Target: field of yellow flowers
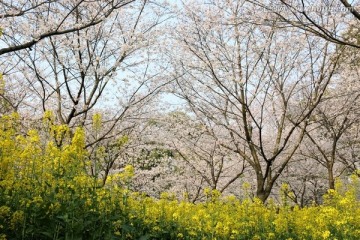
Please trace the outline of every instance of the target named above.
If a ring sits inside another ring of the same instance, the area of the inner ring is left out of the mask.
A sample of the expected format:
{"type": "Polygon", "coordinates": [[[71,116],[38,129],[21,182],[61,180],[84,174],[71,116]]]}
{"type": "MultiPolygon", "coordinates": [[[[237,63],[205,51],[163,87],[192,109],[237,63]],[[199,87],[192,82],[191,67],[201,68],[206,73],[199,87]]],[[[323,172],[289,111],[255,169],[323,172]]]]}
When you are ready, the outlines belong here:
{"type": "Polygon", "coordinates": [[[87,174],[87,153],[84,149],[85,135],[83,129],[77,129],[72,135],[67,136],[61,146],[57,145],[56,139],[65,136],[69,129],[65,126],[49,126],[48,137],[39,134],[33,130],[24,135],[19,130],[19,117],[14,114],[0,118],[0,239],[340,239],[360,239],[360,205],[357,194],[359,186],[358,178],[354,177],[351,186],[338,185],[336,191],[330,191],[324,198],[324,204],[320,206],[311,206],[303,208],[276,205],[270,201],[266,205],[255,199],[239,200],[234,197],[223,197],[216,191],[207,191],[207,201],[199,204],[176,200],[171,194],[164,193],[160,199],[155,199],[127,190],[125,183],[130,180],[134,170],[128,165],[123,172],[111,176],[103,187],[99,180],[87,174]]]}

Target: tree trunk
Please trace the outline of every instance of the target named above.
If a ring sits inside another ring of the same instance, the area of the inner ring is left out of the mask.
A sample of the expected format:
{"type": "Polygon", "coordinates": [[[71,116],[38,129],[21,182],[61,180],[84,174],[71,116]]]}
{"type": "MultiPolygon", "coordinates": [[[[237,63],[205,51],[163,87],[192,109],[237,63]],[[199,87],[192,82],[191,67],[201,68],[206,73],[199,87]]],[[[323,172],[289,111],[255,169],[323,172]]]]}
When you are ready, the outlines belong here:
{"type": "Polygon", "coordinates": [[[328,167],[328,179],[329,189],[335,189],[335,180],[333,172],[333,167],[334,166],[330,165],[328,167]]]}
{"type": "Polygon", "coordinates": [[[270,191],[265,186],[265,181],[262,175],[261,174],[257,176],[257,184],[256,197],[262,201],[264,204],[268,198],[270,194],[270,191]]]}

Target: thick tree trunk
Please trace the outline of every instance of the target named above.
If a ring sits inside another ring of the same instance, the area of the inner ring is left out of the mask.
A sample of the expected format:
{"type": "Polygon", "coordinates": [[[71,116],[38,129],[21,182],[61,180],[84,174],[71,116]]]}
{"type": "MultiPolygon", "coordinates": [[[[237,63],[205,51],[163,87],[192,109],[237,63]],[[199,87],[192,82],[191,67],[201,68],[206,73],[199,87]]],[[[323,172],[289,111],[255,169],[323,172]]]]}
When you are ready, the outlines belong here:
{"type": "Polygon", "coordinates": [[[270,192],[265,191],[267,190],[262,189],[258,189],[256,194],[258,199],[260,199],[264,204],[268,198],[270,194],[270,192]]]}
{"type": "Polygon", "coordinates": [[[257,182],[256,197],[262,201],[264,204],[268,198],[270,194],[270,193],[269,189],[265,186],[265,181],[262,175],[261,174],[257,176],[257,182]]]}

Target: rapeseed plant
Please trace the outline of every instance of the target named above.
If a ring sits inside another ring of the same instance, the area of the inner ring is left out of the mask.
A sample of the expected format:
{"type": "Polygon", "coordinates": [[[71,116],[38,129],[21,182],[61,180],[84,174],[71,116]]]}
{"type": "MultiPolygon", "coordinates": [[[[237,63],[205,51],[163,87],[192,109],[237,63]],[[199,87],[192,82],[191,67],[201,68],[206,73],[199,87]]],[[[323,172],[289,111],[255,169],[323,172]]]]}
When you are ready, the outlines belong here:
{"type": "MultiPolygon", "coordinates": [[[[284,204],[279,206],[270,201],[266,206],[260,200],[249,198],[240,200],[233,196],[223,197],[217,190],[205,189],[207,201],[193,205],[186,197],[179,202],[172,193],[163,193],[160,199],[147,197],[140,193],[131,192],[127,186],[134,175],[134,167],[126,166],[124,171],[110,176],[104,185],[97,179],[88,174],[88,155],[85,149],[85,132],[79,128],[71,135],[67,126],[57,126],[51,123],[52,113],[46,113],[46,123],[49,130],[48,138],[45,138],[36,131],[32,130],[25,135],[21,134],[18,128],[19,117],[15,114],[1,117],[0,124],[0,239],[136,239],[140,238],[147,239],[360,239],[360,204],[358,199],[359,179],[355,176],[351,178],[352,183],[348,185],[337,182],[335,190],[330,190],[324,197],[324,204],[319,206],[297,207],[290,207],[283,194],[284,204]]],[[[282,189],[285,193],[288,189],[285,184],[282,189]]]]}

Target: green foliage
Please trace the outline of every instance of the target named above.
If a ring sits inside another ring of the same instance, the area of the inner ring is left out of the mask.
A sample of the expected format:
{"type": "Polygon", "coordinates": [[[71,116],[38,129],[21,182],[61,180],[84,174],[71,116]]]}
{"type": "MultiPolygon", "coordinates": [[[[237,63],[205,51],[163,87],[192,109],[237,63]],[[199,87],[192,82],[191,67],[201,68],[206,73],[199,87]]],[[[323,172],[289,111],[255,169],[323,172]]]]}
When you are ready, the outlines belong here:
{"type": "MultiPolygon", "coordinates": [[[[163,193],[160,199],[154,199],[129,191],[126,187],[134,174],[134,167],[126,166],[123,172],[111,175],[104,186],[95,177],[91,177],[86,170],[88,165],[88,154],[84,149],[85,135],[83,129],[77,129],[71,138],[65,133],[62,146],[57,146],[56,133],[63,132],[64,126],[52,125],[49,131],[56,135],[49,135],[48,140],[43,140],[36,131],[31,130],[24,137],[19,130],[19,115],[12,115],[0,117],[0,239],[357,239],[360,235],[360,204],[358,199],[359,177],[353,177],[350,185],[338,183],[335,191],[331,190],[325,197],[325,204],[321,206],[311,206],[303,208],[276,205],[272,203],[265,205],[256,199],[240,201],[232,196],[224,197],[217,191],[206,189],[207,201],[199,204],[176,200],[173,194],[163,193]]],[[[286,185],[281,188],[285,198],[288,194],[288,189],[286,185]]],[[[155,158],[167,153],[162,151],[153,153],[155,158]]],[[[120,142],[126,142],[123,138],[120,142]]]]}
{"type": "Polygon", "coordinates": [[[151,170],[151,169],[156,167],[161,164],[161,163],[165,158],[174,156],[173,151],[169,149],[157,148],[155,148],[150,150],[146,149],[141,149],[139,156],[138,156],[133,164],[140,168],[138,169],[145,170],[151,170]]]}

